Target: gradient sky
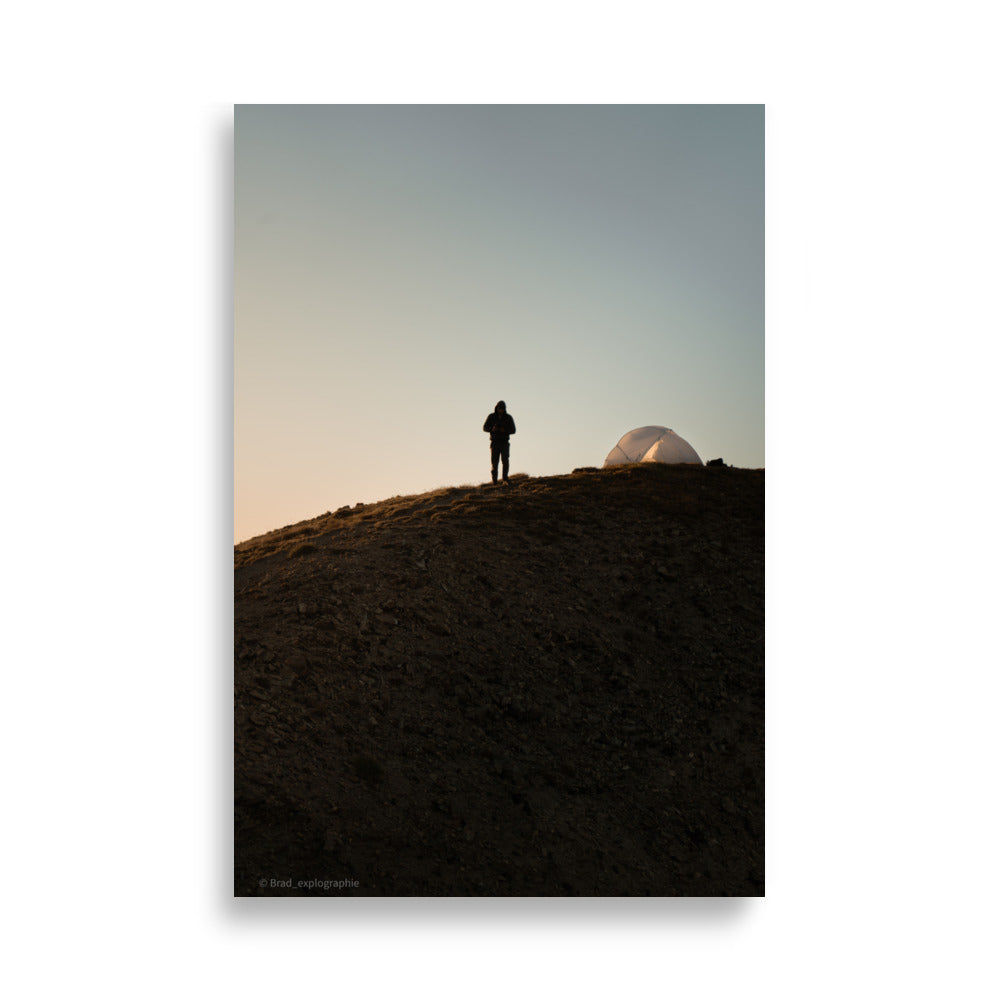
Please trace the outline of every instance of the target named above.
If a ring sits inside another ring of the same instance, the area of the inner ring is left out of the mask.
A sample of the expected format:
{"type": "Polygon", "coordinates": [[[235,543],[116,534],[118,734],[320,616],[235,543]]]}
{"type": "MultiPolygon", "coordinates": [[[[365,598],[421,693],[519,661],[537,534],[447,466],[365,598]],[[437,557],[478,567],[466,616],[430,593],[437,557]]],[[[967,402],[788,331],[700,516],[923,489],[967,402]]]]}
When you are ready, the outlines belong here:
{"type": "Polygon", "coordinates": [[[500,398],[518,423],[511,445],[511,473],[563,474],[579,466],[599,466],[624,432],[646,424],[667,425],[687,440],[702,457],[752,469],[764,466],[764,113],[762,105],[701,106],[258,106],[238,105],[235,112],[235,542],[344,506],[489,479],[489,446],[481,424],[500,398]]]}

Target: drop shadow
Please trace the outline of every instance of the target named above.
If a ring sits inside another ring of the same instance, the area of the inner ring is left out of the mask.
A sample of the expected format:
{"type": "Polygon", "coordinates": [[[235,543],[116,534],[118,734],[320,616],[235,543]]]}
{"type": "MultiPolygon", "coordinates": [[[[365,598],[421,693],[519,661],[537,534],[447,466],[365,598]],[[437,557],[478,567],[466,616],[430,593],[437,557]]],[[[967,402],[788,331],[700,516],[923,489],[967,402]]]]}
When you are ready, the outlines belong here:
{"type": "Polygon", "coordinates": [[[499,898],[301,898],[231,898],[220,902],[219,915],[222,921],[235,927],[263,926],[302,927],[372,924],[381,930],[410,929],[417,923],[443,929],[468,929],[471,920],[480,926],[502,930],[547,929],[554,924],[583,926],[609,924],[639,927],[719,927],[749,921],[763,901],[762,897],[665,897],[647,898],[613,897],[541,898],[535,897],[499,898]]]}
{"type": "Polygon", "coordinates": [[[209,743],[215,748],[214,766],[208,761],[213,779],[206,783],[210,799],[203,814],[209,818],[214,846],[213,896],[232,895],[233,847],[232,805],[234,800],[233,655],[233,629],[234,615],[232,562],[234,471],[234,122],[232,110],[216,124],[212,148],[216,191],[213,233],[217,278],[213,307],[215,335],[211,353],[212,383],[216,388],[209,482],[212,488],[212,553],[211,564],[214,626],[210,634],[210,689],[207,694],[212,711],[207,715],[215,730],[209,743]]]}

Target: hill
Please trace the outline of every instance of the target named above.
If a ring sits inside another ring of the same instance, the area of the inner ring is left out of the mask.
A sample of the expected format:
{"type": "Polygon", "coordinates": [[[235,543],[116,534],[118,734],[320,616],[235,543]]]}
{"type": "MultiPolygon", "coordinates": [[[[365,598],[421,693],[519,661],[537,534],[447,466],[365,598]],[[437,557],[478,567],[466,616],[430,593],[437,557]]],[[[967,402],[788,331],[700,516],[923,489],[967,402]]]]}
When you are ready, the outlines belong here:
{"type": "Polygon", "coordinates": [[[763,895],[764,751],[764,471],[644,464],[541,478],[516,477],[509,487],[459,487],[338,510],[235,546],[235,895],[763,895]]]}

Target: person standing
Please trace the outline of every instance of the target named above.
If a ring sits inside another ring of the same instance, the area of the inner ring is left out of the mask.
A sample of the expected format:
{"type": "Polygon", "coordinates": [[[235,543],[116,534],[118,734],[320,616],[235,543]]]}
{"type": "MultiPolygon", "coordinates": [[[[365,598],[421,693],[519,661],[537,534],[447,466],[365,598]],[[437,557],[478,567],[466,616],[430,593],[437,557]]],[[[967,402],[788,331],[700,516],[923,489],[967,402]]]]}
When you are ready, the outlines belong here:
{"type": "Polygon", "coordinates": [[[502,400],[497,403],[493,412],[488,415],[482,429],[490,434],[492,483],[496,484],[498,477],[498,466],[502,459],[502,475],[503,483],[508,483],[509,471],[509,437],[516,432],[514,420],[506,410],[506,404],[502,400]]]}

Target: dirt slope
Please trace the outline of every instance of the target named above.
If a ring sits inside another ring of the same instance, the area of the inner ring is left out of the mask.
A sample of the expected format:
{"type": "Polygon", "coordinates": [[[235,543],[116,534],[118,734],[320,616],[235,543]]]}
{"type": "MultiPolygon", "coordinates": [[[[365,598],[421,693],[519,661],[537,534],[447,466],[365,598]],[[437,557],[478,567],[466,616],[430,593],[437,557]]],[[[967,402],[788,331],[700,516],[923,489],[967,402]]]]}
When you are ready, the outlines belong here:
{"type": "Polygon", "coordinates": [[[759,895],[763,893],[764,471],[647,464],[537,479],[517,478],[508,488],[463,487],[341,510],[235,546],[235,895],[759,895]]]}

